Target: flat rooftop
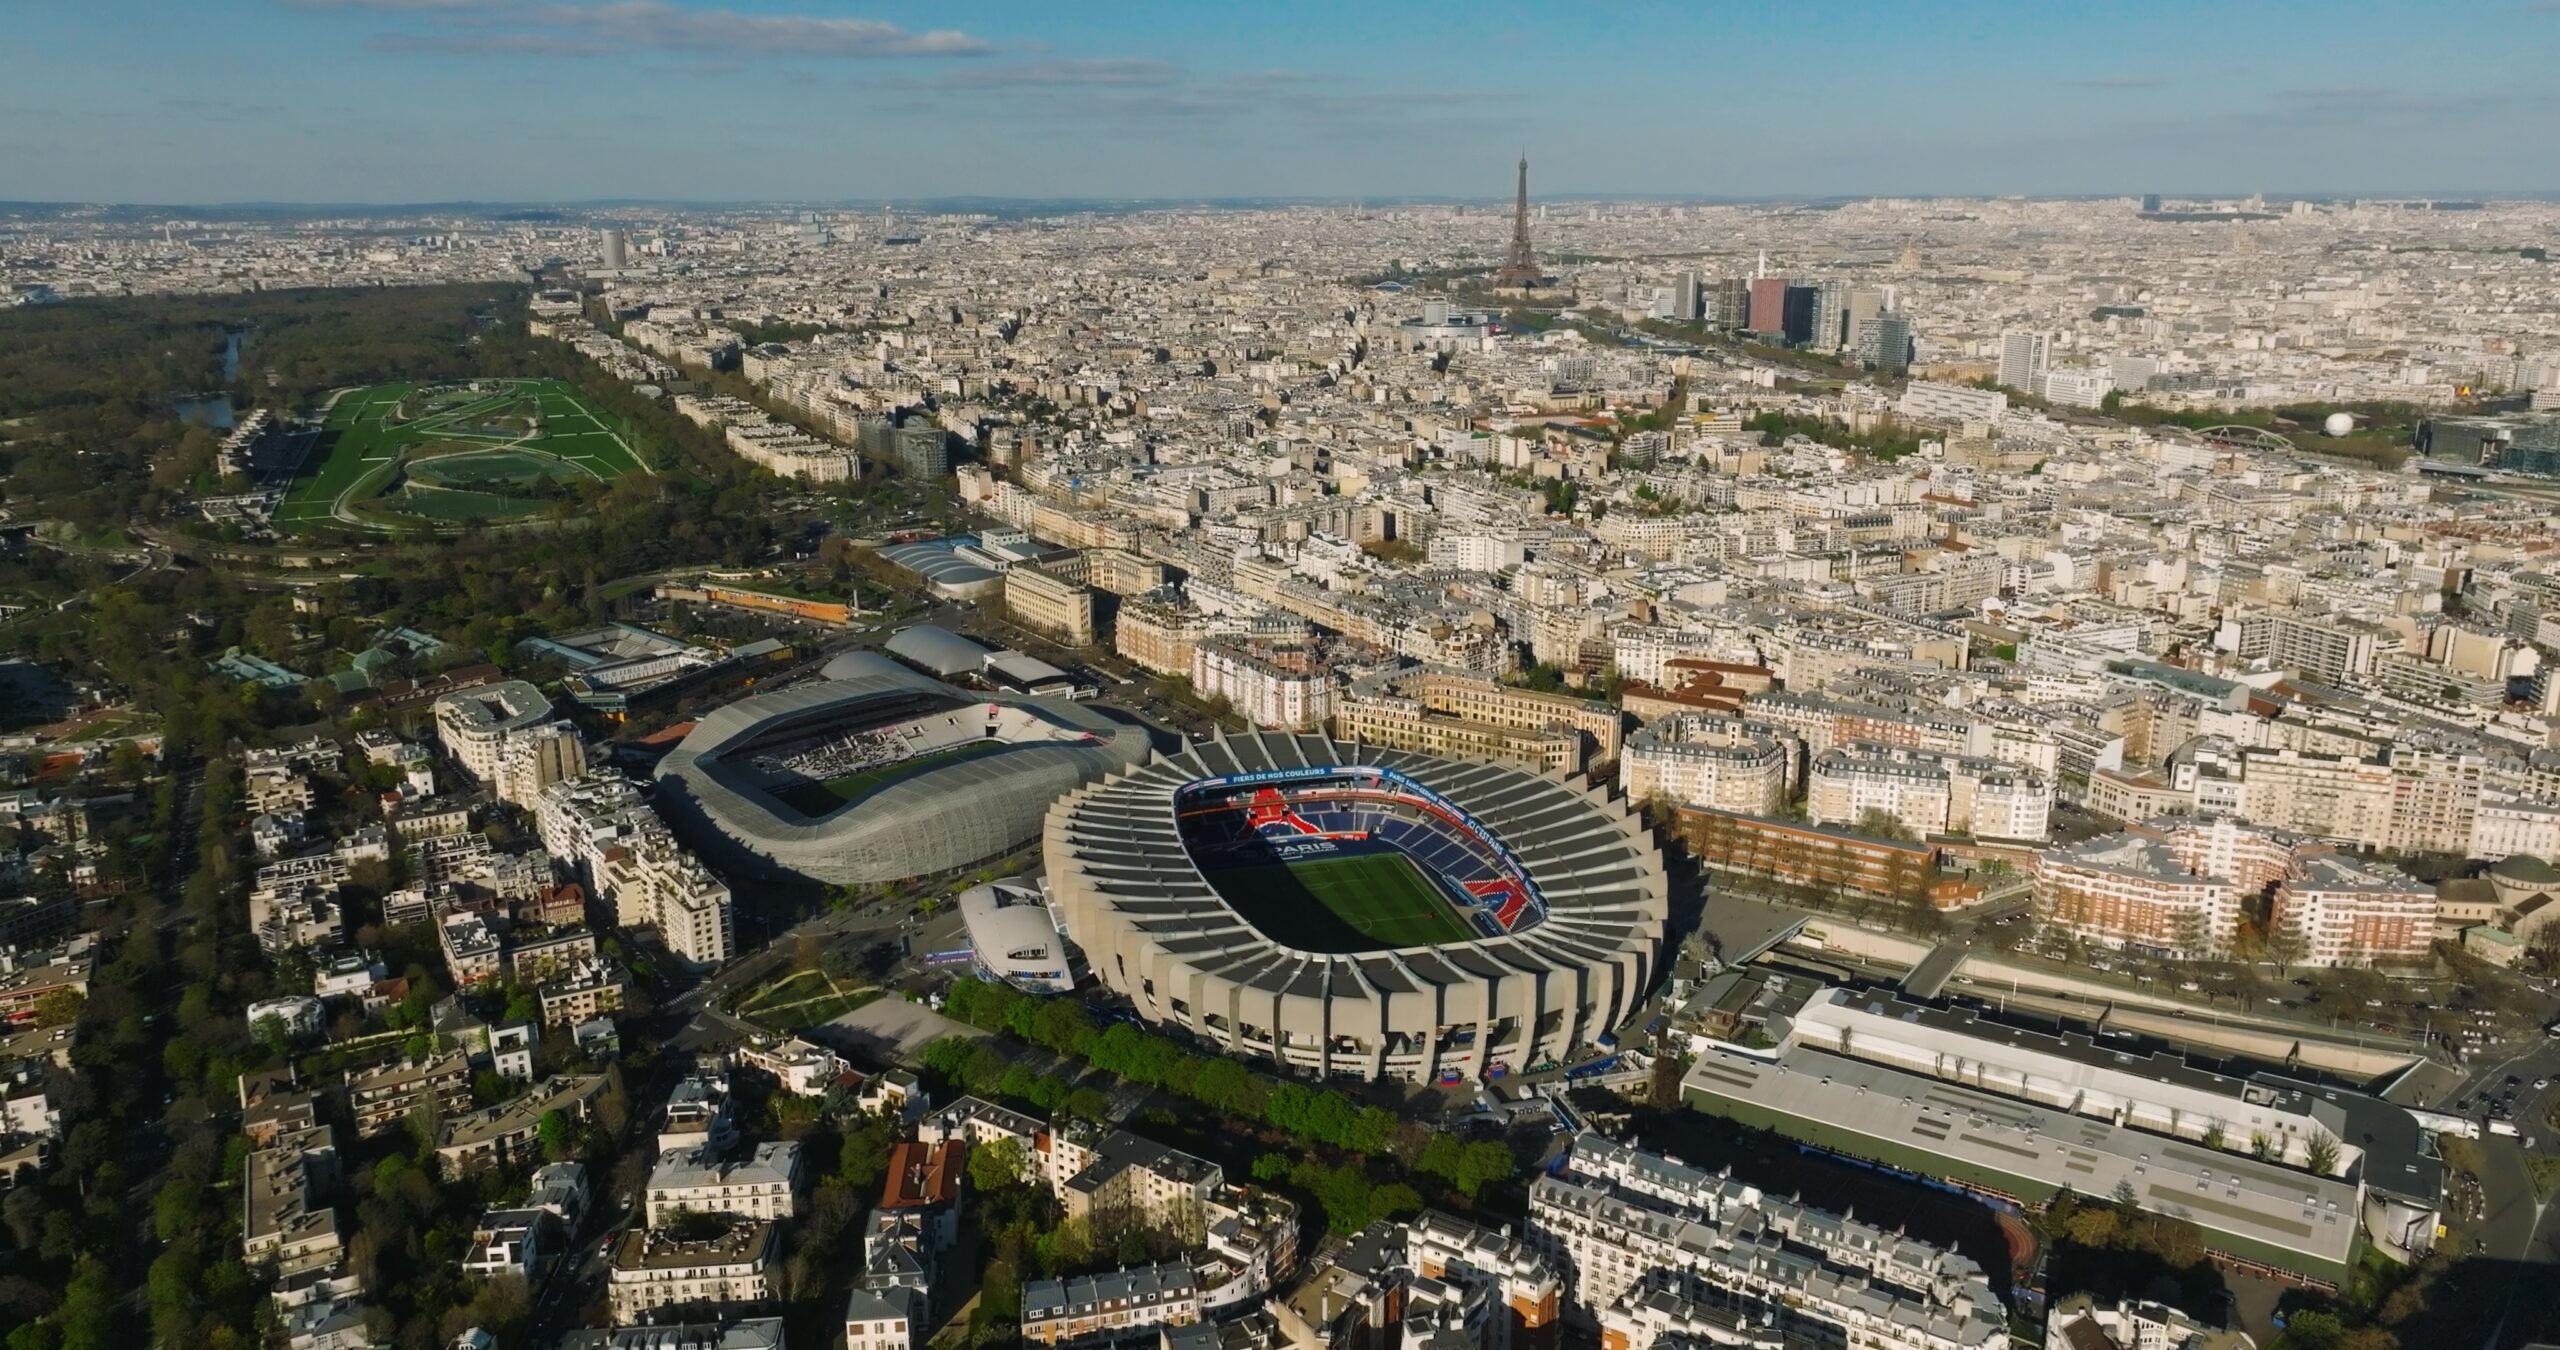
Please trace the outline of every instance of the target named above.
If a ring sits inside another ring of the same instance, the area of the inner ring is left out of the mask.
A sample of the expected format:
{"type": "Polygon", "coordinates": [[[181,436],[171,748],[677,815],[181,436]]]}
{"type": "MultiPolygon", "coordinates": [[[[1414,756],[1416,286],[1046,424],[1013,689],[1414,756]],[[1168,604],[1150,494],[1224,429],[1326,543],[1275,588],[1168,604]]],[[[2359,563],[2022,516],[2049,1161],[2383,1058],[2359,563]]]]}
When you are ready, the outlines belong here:
{"type": "Polygon", "coordinates": [[[1773,1062],[1713,1049],[1702,1055],[1682,1083],[1682,1098],[1694,1105],[1838,1151],[2039,1201],[2063,1190],[2104,1197],[2127,1185],[2144,1209],[2194,1222],[2216,1250],[2333,1283],[2343,1278],[2362,1223],[2360,1186],[2305,1173],[1815,1050],[1796,1047],[1773,1062]]]}

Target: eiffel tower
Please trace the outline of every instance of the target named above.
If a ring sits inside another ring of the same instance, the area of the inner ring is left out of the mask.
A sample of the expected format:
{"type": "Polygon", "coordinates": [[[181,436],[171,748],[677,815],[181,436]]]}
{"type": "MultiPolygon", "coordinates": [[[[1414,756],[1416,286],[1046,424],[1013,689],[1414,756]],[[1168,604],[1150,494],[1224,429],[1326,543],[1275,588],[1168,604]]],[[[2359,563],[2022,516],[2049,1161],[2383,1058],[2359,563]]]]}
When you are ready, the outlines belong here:
{"type": "Polygon", "coordinates": [[[1494,280],[1501,287],[1533,287],[1540,283],[1542,276],[1535,260],[1529,234],[1528,197],[1528,164],[1524,154],[1519,162],[1514,228],[1505,265],[1495,273],[1494,280]]]}

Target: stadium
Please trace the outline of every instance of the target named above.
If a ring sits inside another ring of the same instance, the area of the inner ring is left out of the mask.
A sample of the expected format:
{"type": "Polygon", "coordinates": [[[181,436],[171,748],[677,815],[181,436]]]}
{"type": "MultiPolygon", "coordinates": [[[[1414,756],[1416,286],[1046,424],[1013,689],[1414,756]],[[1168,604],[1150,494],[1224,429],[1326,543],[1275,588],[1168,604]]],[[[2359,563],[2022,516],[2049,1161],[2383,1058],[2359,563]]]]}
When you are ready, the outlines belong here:
{"type": "Polygon", "coordinates": [[[722,867],[760,877],[795,877],[833,884],[884,883],[965,867],[1015,848],[1037,835],[1044,810],[1063,793],[1144,761],[1150,745],[1144,728],[1081,704],[1058,700],[989,697],[952,688],[871,652],[852,652],[828,661],[819,680],[735,702],[705,717],[658,768],[661,807],[689,843],[722,867]]]}
{"type": "Polygon", "coordinates": [[[1320,736],[1259,734],[1204,742],[1068,795],[1049,811],[1043,845],[1052,900],[1097,980],[1129,999],[1148,1021],[1182,1028],[1238,1056],[1257,1056],[1318,1074],[1448,1081],[1525,1069],[1612,1044],[1609,1033],[1631,1016],[1654,982],[1668,911],[1663,861],[1638,819],[1597,790],[1516,767],[1354,747],[1320,736]]]}

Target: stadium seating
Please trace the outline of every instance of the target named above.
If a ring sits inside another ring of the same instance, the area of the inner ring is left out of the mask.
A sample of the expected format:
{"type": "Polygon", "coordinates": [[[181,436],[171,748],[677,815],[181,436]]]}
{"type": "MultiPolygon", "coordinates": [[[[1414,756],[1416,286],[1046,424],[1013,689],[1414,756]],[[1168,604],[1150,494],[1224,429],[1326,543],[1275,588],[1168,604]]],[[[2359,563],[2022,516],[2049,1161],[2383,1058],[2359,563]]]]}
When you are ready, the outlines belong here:
{"type": "Polygon", "coordinates": [[[1239,789],[1222,798],[1194,798],[1184,806],[1182,827],[1202,857],[1234,852],[1252,839],[1294,836],[1383,842],[1399,850],[1466,898],[1469,917],[1489,937],[1515,932],[1539,917],[1529,891],[1474,831],[1432,803],[1389,790],[1347,783],[1312,787],[1239,789]]]}

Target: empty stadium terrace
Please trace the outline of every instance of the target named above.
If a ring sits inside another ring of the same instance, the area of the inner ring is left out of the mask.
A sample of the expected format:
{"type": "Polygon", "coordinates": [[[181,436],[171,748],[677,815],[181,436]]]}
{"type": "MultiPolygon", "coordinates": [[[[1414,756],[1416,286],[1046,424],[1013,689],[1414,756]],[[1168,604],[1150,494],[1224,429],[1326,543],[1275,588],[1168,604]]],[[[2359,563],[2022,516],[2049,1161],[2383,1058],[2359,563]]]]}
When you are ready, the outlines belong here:
{"type": "Polygon", "coordinates": [[[1053,899],[1095,974],[1152,1021],[1183,1028],[1237,1055],[1260,1056],[1317,1074],[1430,1080],[1521,1068],[1596,1044],[1634,1013],[1654,979],[1668,909],[1662,860],[1637,819],[1599,790],[1521,768],[1354,747],[1319,736],[1254,735],[1207,741],[1071,794],[1050,810],[1043,840],[1053,899]]]}

